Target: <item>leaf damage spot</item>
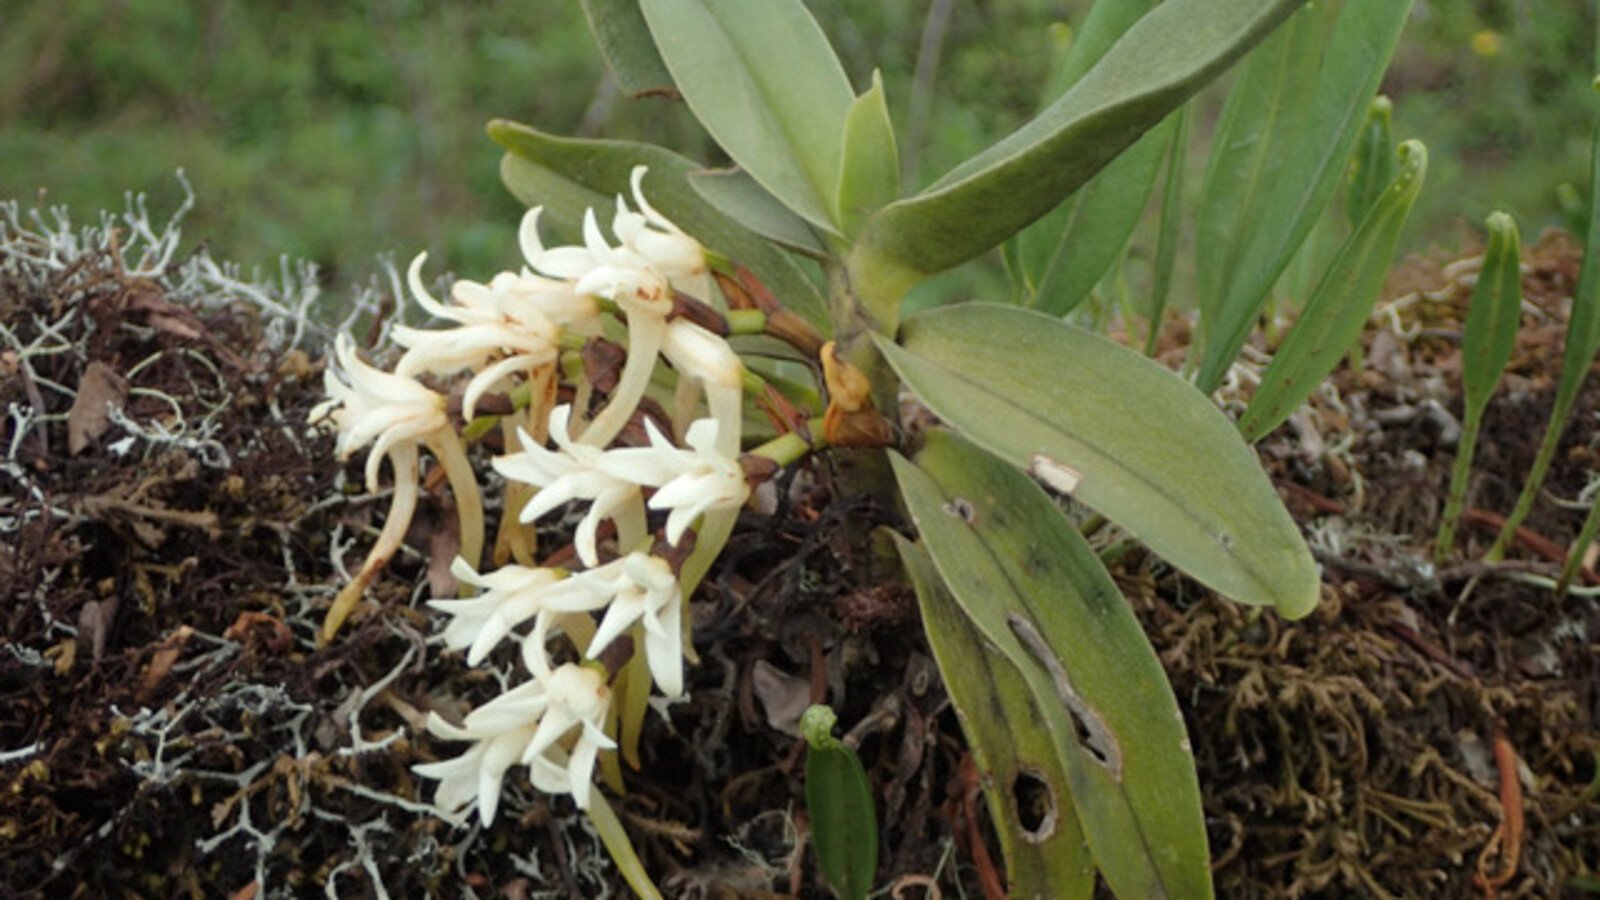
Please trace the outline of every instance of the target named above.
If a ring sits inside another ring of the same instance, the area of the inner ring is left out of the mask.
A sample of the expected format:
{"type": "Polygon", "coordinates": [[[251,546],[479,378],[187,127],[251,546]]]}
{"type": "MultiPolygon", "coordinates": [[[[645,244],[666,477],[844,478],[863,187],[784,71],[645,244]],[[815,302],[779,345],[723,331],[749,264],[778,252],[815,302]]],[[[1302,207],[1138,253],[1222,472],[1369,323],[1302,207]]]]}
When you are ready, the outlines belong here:
{"type": "Polygon", "coordinates": [[[1013,780],[1011,787],[1017,821],[1019,836],[1027,843],[1042,844],[1055,834],[1059,821],[1058,805],[1056,793],[1043,773],[1029,767],[1020,767],[1013,780]]]}
{"type": "Polygon", "coordinates": [[[1047,671],[1060,701],[1067,710],[1072,721],[1080,747],[1108,772],[1115,781],[1122,781],[1123,759],[1120,743],[1099,712],[1082,697],[1073,686],[1063,665],[1040,633],[1028,619],[1016,613],[1007,615],[1008,624],[1015,635],[1047,671]]]}
{"type": "Polygon", "coordinates": [[[976,510],[971,502],[961,497],[956,497],[942,507],[943,512],[954,517],[959,518],[967,525],[973,525],[977,516],[976,510]]]}
{"type": "Polygon", "coordinates": [[[1030,462],[1029,473],[1035,478],[1051,489],[1063,495],[1072,495],[1081,483],[1083,475],[1076,469],[1061,463],[1042,453],[1033,453],[1030,462]]]}

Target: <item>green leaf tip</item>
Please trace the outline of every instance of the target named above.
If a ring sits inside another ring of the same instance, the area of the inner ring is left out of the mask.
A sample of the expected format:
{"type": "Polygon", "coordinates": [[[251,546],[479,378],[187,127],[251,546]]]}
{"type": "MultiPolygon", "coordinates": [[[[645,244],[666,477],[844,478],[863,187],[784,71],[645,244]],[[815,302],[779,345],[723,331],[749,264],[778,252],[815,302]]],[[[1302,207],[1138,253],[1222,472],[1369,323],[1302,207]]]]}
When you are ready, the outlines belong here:
{"type": "Polygon", "coordinates": [[[800,731],[810,747],[817,749],[825,749],[838,746],[840,742],[831,734],[837,722],[837,715],[828,705],[818,704],[807,708],[801,717],[799,725],[800,731]]]}

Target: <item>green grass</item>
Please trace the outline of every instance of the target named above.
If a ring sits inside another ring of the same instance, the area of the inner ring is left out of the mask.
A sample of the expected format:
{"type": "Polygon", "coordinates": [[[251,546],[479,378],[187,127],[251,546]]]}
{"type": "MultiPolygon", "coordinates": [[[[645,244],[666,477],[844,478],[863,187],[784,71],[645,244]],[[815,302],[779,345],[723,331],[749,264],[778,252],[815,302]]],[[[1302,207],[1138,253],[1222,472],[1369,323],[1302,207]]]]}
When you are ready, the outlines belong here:
{"type": "MultiPolygon", "coordinates": [[[[157,211],[174,207],[182,193],[172,170],[184,167],[200,198],[187,234],[246,264],[273,266],[281,253],[318,261],[332,285],[364,275],[376,253],[430,251],[439,267],[482,275],[517,263],[513,229],[521,208],[498,186],[498,150],[482,134],[485,121],[502,115],[557,132],[588,131],[667,143],[713,163],[717,157],[685,111],[658,100],[635,102],[602,93],[602,69],[576,1],[430,4],[414,0],[254,3],[243,0],[13,0],[0,33],[0,197],[68,204],[78,211],[120,207],[124,190],[147,191],[157,211]]],[[[1461,232],[1451,221],[1478,222],[1491,206],[1513,210],[1530,235],[1564,220],[1556,195],[1563,182],[1582,188],[1588,130],[1594,10],[1576,0],[1531,4],[1500,0],[1421,0],[1386,89],[1396,100],[1395,134],[1425,140],[1435,163],[1406,245],[1455,244],[1461,232]],[[1495,55],[1473,53],[1474,36],[1491,29],[1498,37],[1495,55]]],[[[907,184],[922,185],[1028,117],[1066,33],[1057,20],[1078,20],[1088,3],[1030,0],[986,5],[951,2],[939,67],[931,83],[914,80],[929,0],[813,0],[815,9],[858,85],[881,65],[907,160],[907,184]]],[[[951,290],[1003,291],[999,272],[977,270],[951,290]]]]}

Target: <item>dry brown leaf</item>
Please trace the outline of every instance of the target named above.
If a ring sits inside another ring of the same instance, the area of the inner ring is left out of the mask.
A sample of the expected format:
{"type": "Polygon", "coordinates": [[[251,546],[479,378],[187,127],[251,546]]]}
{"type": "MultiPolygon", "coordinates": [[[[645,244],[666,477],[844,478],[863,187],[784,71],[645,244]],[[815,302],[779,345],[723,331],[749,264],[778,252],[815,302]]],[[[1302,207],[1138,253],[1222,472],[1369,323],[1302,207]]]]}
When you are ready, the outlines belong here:
{"type": "Polygon", "coordinates": [[[769,726],[779,731],[798,736],[800,715],[811,705],[812,688],[808,679],[788,674],[764,660],[757,660],[752,671],[752,685],[755,696],[763,706],[769,726]]]}
{"type": "Polygon", "coordinates": [[[70,454],[76,456],[107,431],[111,425],[109,409],[113,406],[120,407],[127,401],[128,385],[122,375],[100,361],[90,361],[80,380],[74,400],[67,417],[68,449],[70,454]]]}
{"type": "Polygon", "coordinates": [[[103,600],[92,600],[86,603],[80,611],[78,619],[78,642],[88,647],[91,659],[97,661],[102,657],[119,604],[119,597],[112,596],[103,600]]]}

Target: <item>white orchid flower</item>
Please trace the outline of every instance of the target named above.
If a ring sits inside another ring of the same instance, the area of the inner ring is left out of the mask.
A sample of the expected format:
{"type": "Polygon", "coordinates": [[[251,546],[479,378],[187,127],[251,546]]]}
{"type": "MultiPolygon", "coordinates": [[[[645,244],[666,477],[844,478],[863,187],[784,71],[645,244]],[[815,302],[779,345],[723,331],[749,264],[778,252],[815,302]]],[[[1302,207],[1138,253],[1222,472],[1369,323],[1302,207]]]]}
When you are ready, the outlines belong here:
{"type": "MultiPolygon", "coordinates": [[[[594,660],[635,622],[643,624],[645,658],[655,682],[668,697],[680,696],[683,690],[682,596],[676,574],[665,560],[642,552],[635,552],[603,566],[573,574],[566,583],[572,588],[550,602],[550,610],[589,612],[605,609],[604,615],[584,655],[594,660]]],[[[542,631],[533,638],[542,648],[542,631]]],[[[525,655],[534,651],[525,644],[525,655]]]]}
{"type": "Polygon", "coordinates": [[[714,419],[700,419],[691,424],[684,437],[689,449],[677,448],[651,421],[645,420],[650,442],[649,450],[618,450],[608,454],[601,464],[613,476],[657,489],[648,502],[649,509],[670,511],[665,532],[669,543],[676,545],[689,526],[704,513],[716,510],[736,511],[748,499],[749,487],[739,462],[721,451],[719,437],[720,426],[714,419]]]}
{"type": "Polygon", "coordinates": [[[642,186],[649,167],[639,165],[632,170],[630,178],[633,198],[639,212],[629,210],[621,194],[616,197],[617,210],[611,228],[622,245],[647,261],[676,288],[703,300],[710,301],[710,279],[704,250],[701,244],[654,208],[645,197],[642,186]]]}
{"type": "Polygon", "coordinates": [[[609,518],[616,520],[619,546],[627,550],[644,538],[645,530],[644,506],[639,486],[609,473],[600,464],[606,453],[599,448],[574,442],[568,432],[572,406],[562,405],[551,411],[548,429],[557,446],[556,452],[547,449],[519,429],[523,452],[495,458],[491,463],[504,477],[533,485],[541,489],[523,509],[520,521],[527,523],[574,499],[591,500],[591,507],[577,527],[575,542],[580,557],[587,566],[598,565],[597,532],[600,521],[609,518]]]}
{"type": "Polygon", "coordinates": [[[446,375],[465,369],[478,370],[465,389],[462,415],[472,420],[476,403],[485,392],[516,372],[528,373],[556,362],[560,329],[534,303],[518,302],[510,290],[517,277],[495,279],[499,288],[466,282],[475,289],[452,290],[453,305],[442,305],[429,294],[419,277],[426,253],[419,254],[408,269],[408,283],[418,303],[433,316],[458,323],[457,327],[436,331],[397,326],[391,332],[395,342],[408,349],[396,366],[396,374],[408,376],[424,372],[446,375]]]}
{"type": "Polygon", "coordinates": [[[475,474],[446,413],[445,398],[408,376],[382,371],[361,361],[349,336],[340,333],[335,344],[335,365],[325,371],[325,385],[329,398],[310,413],[312,422],[331,421],[338,430],[336,450],[340,459],[346,459],[357,450],[372,443],[365,467],[365,481],[369,491],[378,491],[381,460],[389,458],[394,474],[394,494],[384,527],[355,578],[338,594],[325,619],[322,638],[329,640],[358,603],[365,588],[400,547],[415,511],[418,498],[419,444],[426,443],[445,470],[458,507],[462,554],[474,559],[481,551],[483,538],[482,505],[475,474]]]}
{"type": "Polygon", "coordinates": [[[742,362],[725,339],[686,319],[679,319],[668,323],[661,351],[681,377],[701,385],[706,394],[708,410],[718,426],[718,451],[731,458],[738,456],[743,422],[742,397],[745,370],[742,362]]]}
{"type": "Polygon", "coordinates": [[[435,805],[450,812],[475,804],[485,826],[495,818],[505,772],[515,763],[527,764],[535,787],[547,793],[571,793],[579,809],[588,809],[593,771],[599,750],[616,746],[602,731],[611,693],[599,671],[567,663],[500,696],[469,714],[460,728],[449,724],[436,714],[429,714],[428,731],[442,738],[476,742],[475,746],[455,759],[413,766],[414,773],[442,781],[435,795],[435,805]],[[569,751],[563,744],[576,728],[578,733],[569,751]]]}
{"type": "Polygon", "coordinates": [[[415,447],[417,443],[451,428],[447,414],[445,397],[429,389],[410,377],[382,371],[362,361],[357,354],[352,339],[341,333],[336,340],[335,351],[337,366],[329,366],[324,375],[325,387],[329,398],[311,411],[310,421],[331,421],[339,431],[335,450],[342,461],[369,444],[375,444],[366,464],[365,477],[369,490],[377,491],[381,461],[397,448],[415,447]]]}
{"type": "Polygon", "coordinates": [[[524,218],[520,234],[521,246],[530,266],[542,274],[572,282],[577,292],[611,299],[626,316],[629,331],[627,359],[608,404],[581,434],[583,442],[600,448],[609,445],[630,419],[645,391],[667,333],[667,317],[673,309],[673,283],[703,298],[711,293],[703,248],[646,201],[641,188],[646,168],[641,166],[632,171],[633,194],[641,212],[630,211],[620,195],[612,228],[620,244],[614,248],[604,239],[592,209],[584,214],[584,246],[545,248],[536,231],[541,208],[532,209],[524,218]]]}
{"type": "Polygon", "coordinates": [[[507,565],[493,572],[480,574],[464,559],[457,557],[449,570],[459,581],[482,589],[483,594],[467,599],[436,599],[428,601],[430,606],[452,617],[442,636],[447,647],[468,650],[467,664],[476,666],[514,629],[535,616],[547,616],[556,609],[562,597],[573,592],[564,570],[507,565]]]}

